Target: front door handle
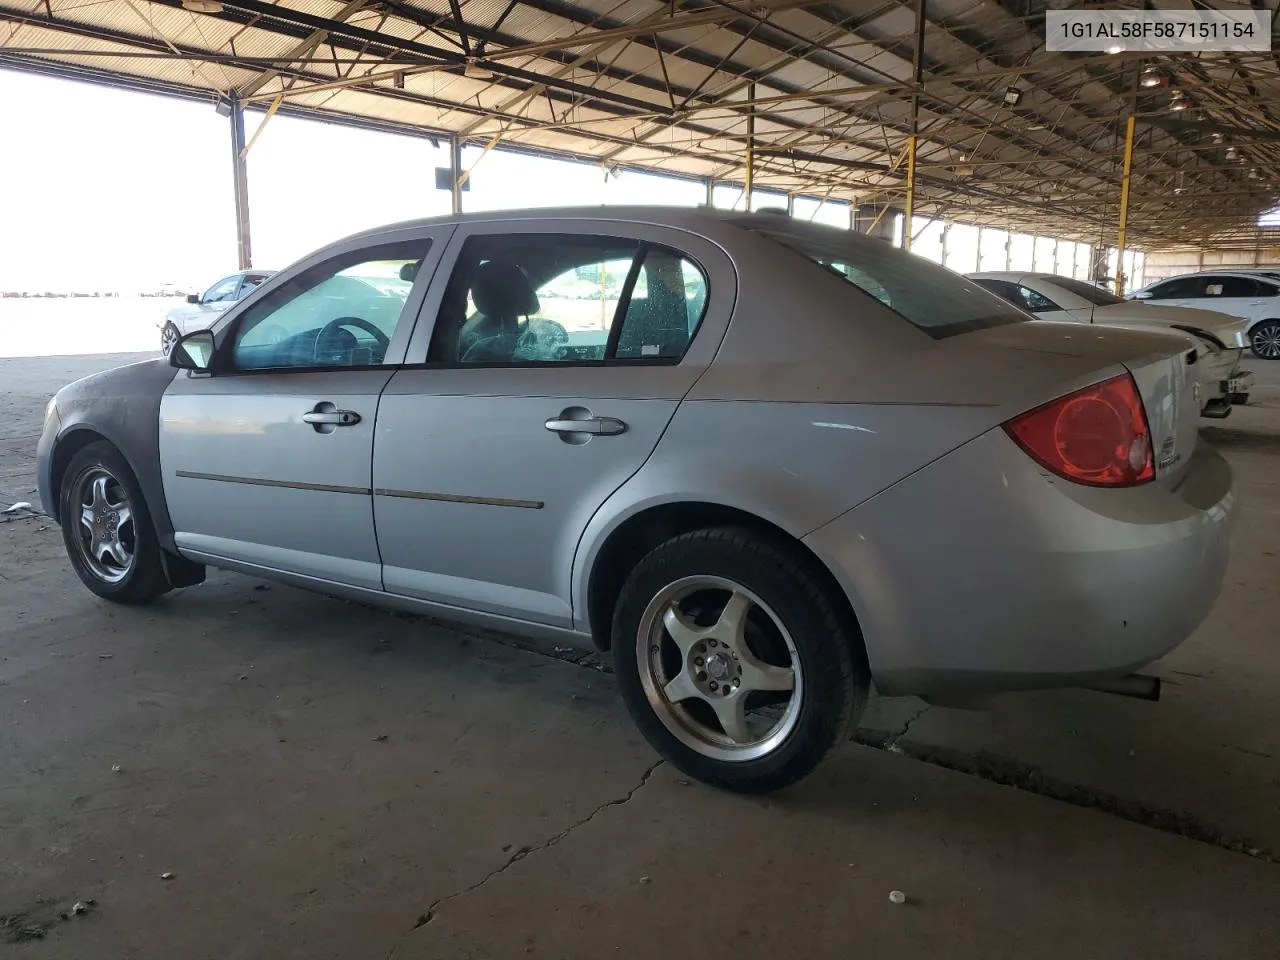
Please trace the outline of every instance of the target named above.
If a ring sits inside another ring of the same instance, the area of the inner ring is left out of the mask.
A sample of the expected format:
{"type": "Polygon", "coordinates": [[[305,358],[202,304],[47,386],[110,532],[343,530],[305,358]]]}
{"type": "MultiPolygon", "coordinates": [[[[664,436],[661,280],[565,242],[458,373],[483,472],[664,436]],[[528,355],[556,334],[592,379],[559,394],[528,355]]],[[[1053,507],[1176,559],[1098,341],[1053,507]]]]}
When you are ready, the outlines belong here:
{"type": "Polygon", "coordinates": [[[302,418],[303,422],[314,425],[349,426],[357,424],[361,421],[360,415],[354,411],[346,410],[334,410],[330,411],[312,411],[303,414],[302,418]]]}
{"type": "Polygon", "coordinates": [[[550,419],[545,422],[545,428],[549,431],[560,433],[602,435],[617,435],[626,431],[627,425],[624,421],[611,417],[591,417],[584,419],[550,419]]]}

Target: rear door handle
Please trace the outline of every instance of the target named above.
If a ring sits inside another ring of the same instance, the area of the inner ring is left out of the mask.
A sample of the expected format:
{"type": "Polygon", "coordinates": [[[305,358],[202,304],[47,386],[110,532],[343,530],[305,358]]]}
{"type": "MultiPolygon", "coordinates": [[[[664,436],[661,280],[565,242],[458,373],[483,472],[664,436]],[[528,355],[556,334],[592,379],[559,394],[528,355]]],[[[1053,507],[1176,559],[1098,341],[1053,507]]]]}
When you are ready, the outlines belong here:
{"type": "Polygon", "coordinates": [[[317,412],[313,411],[302,414],[303,422],[314,425],[350,426],[361,422],[361,415],[353,411],[343,410],[317,412]]]}
{"type": "Polygon", "coordinates": [[[545,428],[549,431],[559,433],[574,433],[598,435],[616,435],[625,432],[628,424],[618,419],[610,417],[591,417],[584,419],[550,419],[545,422],[545,428]]]}

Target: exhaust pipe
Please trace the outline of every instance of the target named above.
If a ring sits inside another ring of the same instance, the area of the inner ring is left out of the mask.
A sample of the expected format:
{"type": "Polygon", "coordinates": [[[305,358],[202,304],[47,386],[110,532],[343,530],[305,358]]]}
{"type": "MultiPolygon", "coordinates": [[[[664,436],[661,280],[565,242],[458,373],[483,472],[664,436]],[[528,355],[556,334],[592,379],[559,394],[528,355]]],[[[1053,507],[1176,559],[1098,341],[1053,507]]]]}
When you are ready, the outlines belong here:
{"type": "Polygon", "coordinates": [[[1155,702],[1160,699],[1161,689],[1161,678],[1135,673],[1123,676],[1102,678],[1087,684],[1086,689],[1155,702]]]}

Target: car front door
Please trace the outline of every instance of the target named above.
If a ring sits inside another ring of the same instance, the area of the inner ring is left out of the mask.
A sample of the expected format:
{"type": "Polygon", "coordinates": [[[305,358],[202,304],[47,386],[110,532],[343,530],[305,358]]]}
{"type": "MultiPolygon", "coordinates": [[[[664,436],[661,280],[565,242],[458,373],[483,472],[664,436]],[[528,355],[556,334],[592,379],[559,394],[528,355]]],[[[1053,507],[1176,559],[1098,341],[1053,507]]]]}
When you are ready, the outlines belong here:
{"type": "Polygon", "coordinates": [[[721,248],[699,237],[655,226],[608,222],[520,222],[460,226],[426,304],[408,356],[421,364],[398,372],[385,390],[379,412],[373,475],[374,509],[388,592],[557,627],[572,624],[570,572],[581,533],[598,507],[644,464],[683,398],[714,355],[732,310],[737,278],[721,248]]]}
{"type": "Polygon", "coordinates": [[[1204,296],[1205,276],[1191,276],[1174,278],[1149,288],[1147,295],[1139,298],[1145,302],[1157,303],[1163,306],[1172,306],[1191,307],[1200,306],[1195,301],[1204,296]]]}
{"type": "Polygon", "coordinates": [[[451,228],[406,229],[372,242],[367,240],[329,249],[296,266],[218,328],[215,358],[208,374],[178,374],[161,403],[160,448],[165,495],[179,550],[194,558],[252,569],[263,568],[380,591],[380,560],[374,533],[371,497],[372,447],[379,395],[403,357],[425,289],[451,228]]]}

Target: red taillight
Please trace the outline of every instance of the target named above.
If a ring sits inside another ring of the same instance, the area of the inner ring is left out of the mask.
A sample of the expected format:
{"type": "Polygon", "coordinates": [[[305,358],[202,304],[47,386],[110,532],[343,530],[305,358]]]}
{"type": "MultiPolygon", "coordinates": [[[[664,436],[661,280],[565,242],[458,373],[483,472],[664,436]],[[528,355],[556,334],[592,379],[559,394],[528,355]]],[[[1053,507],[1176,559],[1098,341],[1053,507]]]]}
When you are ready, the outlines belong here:
{"type": "Polygon", "coordinates": [[[1135,383],[1128,373],[1067,395],[1014,418],[1004,425],[1006,432],[1038,463],[1060,476],[1078,483],[1099,486],[1131,486],[1149,482],[1155,475],[1150,432],[1142,402],[1135,383]]]}

